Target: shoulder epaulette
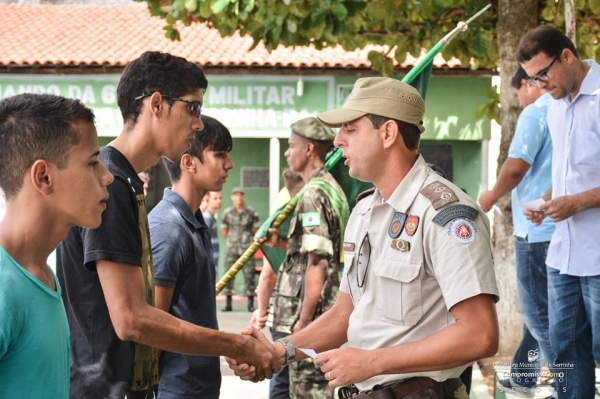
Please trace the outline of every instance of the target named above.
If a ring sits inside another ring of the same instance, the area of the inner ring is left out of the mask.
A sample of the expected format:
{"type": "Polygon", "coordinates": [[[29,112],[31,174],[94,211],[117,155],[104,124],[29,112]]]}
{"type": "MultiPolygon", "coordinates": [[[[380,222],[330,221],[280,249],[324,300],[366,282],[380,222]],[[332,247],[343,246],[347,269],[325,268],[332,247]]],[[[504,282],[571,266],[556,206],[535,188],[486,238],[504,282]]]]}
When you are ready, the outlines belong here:
{"type": "Polygon", "coordinates": [[[373,187],[369,189],[362,192],[357,195],[356,199],[356,203],[357,203],[363,199],[373,194],[375,190],[375,187],[373,187]]]}
{"type": "Polygon", "coordinates": [[[436,210],[448,204],[458,201],[458,198],[454,192],[454,191],[444,184],[438,181],[436,181],[426,185],[419,193],[424,196],[430,200],[434,209],[436,210]]]}

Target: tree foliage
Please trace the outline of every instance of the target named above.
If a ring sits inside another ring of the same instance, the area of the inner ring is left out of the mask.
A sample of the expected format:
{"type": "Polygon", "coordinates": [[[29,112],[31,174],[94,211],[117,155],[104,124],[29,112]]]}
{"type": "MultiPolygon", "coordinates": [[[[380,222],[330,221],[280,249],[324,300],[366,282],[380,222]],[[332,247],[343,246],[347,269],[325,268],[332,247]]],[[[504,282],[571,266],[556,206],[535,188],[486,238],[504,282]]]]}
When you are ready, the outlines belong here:
{"type": "MultiPolygon", "coordinates": [[[[385,75],[392,75],[396,64],[404,61],[408,52],[418,58],[422,48],[429,48],[455,27],[459,21],[464,21],[489,3],[485,0],[460,1],[456,0],[217,0],[146,0],[152,14],[166,19],[166,36],[175,40],[179,39],[178,22],[188,25],[195,22],[203,22],[218,30],[222,36],[228,36],[237,31],[242,35],[252,36],[255,46],[262,42],[269,52],[280,45],[289,46],[301,46],[314,45],[317,49],[338,45],[349,51],[363,48],[371,44],[382,46],[380,50],[371,51],[369,56],[373,69],[385,75]]],[[[443,51],[444,58],[457,57],[463,65],[475,69],[479,68],[494,69],[499,61],[496,34],[497,14],[495,10],[487,12],[471,24],[467,32],[456,37],[443,51]]],[[[576,0],[578,49],[585,58],[591,57],[600,58],[598,39],[600,28],[600,0],[576,0]]],[[[563,0],[538,0],[538,20],[559,27],[564,26],[563,0]]]]}

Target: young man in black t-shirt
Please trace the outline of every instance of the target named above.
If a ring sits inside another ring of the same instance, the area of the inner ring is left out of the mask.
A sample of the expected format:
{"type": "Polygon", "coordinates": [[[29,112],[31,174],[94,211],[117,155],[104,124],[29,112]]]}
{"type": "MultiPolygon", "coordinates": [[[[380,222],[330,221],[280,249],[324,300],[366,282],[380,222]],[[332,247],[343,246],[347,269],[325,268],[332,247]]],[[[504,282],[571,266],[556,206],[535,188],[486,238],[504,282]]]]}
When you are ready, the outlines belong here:
{"type": "Polygon", "coordinates": [[[61,283],[71,334],[71,398],[152,398],[152,387],[156,385],[158,376],[156,348],[178,353],[231,356],[245,359],[259,369],[262,377],[271,375],[271,370],[280,368],[269,352],[258,350],[264,346],[252,338],[202,328],[178,319],[154,307],[154,285],[148,225],[142,183],[137,174],[156,164],[161,156],[177,162],[188,148],[196,130],[203,129],[200,113],[207,81],[202,70],[196,65],[182,58],[159,52],[146,52],[127,66],[120,80],[117,95],[124,122],[123,132],[100,152],[100,160],[115,177],[114,183],[109,186],[110,198],[99,229],[73,228],[58,250],[57,274],[61,283]]]}

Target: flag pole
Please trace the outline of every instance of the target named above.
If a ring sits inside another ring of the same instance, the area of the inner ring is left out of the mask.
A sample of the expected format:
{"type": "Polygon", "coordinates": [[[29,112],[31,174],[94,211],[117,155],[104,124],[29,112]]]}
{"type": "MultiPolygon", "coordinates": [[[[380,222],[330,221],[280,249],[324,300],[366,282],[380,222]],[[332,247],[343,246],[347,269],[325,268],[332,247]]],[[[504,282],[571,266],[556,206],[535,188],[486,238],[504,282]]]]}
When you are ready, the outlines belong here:
{"type": "MultiPolygon", "coordinates": [[[[402,82],[410,84],[432,61],[437,54],[441,52],[444,48],[456,35],[467,30],[470,23],[490,8],[493,5],[489,4],[482,9],[466,21],[460,21],[455,28],[434,45],[411,69],[403,78],[402,82]]],[[[216,285],[216,295],[218,295],[260,248],[261,244],[255,241],[250,246],[220,279],[216,285]]],[[[270,227],[273,228],[278,228],[289,215],[293,212],[302,193],[298,193],[281,211],[270,227]]],[[[342,156],[342,152],[338,147],[326,158],[325,165],[328,170],[335,166],[342,156]]]]}

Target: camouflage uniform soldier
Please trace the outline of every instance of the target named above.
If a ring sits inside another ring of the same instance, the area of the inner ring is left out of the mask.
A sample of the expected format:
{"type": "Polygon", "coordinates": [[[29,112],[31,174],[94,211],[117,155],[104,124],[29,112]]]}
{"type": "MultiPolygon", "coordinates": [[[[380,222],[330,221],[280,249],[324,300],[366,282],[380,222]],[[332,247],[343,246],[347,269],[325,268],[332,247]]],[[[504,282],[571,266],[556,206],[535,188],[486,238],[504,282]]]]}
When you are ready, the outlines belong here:
{"type": "MultiPolygon", "coordinates": [[[[227,244],[225,265],[228,270],[237,260],[254,241],[254,234],[260,226],[258,213],[254,208],[245,204],[244,199],[244,191],[239,187],[235,187],[232,191],[231,197],[233,205],[223,211],[221,225],[222,234],[226,239],[227,244]]],[[[245,281],[245,293],[248,299],[248,311],[254,312],[254,299],[256,286],[255,279],[255,263],[253,258],[247,262],[243,269],[245,281]]],[[[226,305],[223,311],[232,311],[233,280],[223,289],[227,299],[226,305]]]]}
{"type": "MultiPolygon", "coordinates": [[[[324,126],[316,118],[310,117],[299,121],[291,125],[292,131],[289,141],[289,148],[285,154],[291,170],[300,173],[307,186],[300,199],[290,222],[287,244],[272,228],[267,244],[287,249],[286,257],[279,270],[274,292],[274,318],[273,322],[274,338],[284,337],[305,327],[333,305],[336,299],[340,282],[340,255],[342,235],[349,212],[347,201],[342,189],[323,165],[325,156],[332,145],[335,135],[331,129],[324,126]]],[[[310,359],[289,365],[289,398],[333,398],[334,390],[330,388],[324,375],[310,359]]],[[[271,398],[285,397],[272,394],[282,390],[273,388],[271,398]]],[[[279,384],[280,378],[276,377],[275,387],[279,384]]],[[[282,374],[281,383],[285,384],[285,378],[282,374]]]]}

